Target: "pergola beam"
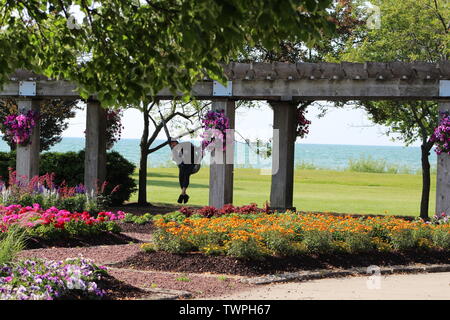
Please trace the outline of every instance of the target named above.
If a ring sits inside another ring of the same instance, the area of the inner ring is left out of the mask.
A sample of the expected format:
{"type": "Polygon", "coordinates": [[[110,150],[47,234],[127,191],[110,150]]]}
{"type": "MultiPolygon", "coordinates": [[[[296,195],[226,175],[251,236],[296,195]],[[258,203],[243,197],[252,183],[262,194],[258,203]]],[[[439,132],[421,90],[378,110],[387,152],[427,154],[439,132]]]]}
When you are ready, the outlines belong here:
{"type": "MultiPolygon", "coordinates": [[[[225,75],[233,84],[231,97],[235,100],[278,100],[282,97],[290,97],[294,100],[335,100],[340,101],[355,100],[405,99],[410,100],[442,100],[443,98],[439,93],[439,80],[450,80],[450,62],[430,63],[417,62],[409,63],[396,62],[386,63],[343,63],[339,64],[333,63],[232,63],[228,65],[224,65],[225,75]]],[[[17,97],[19,93],[19,81],[36,81],[37,95],[44,98],[59,98],[76,99],[80,98],[76,91],[78,85],[62,80],[54,80],[23,70],[19,70],[10,77],[10,82],[5,84],[0,92],[0,97],[17,97]]],[[[210,100],[218,98],[214,93],[212,79],[206,79],[197,83],[193,88],[191,94],[198,99],[210,100]]],[[[154,98],[161,99],[171,99],[182,94],[173,94],[169,89],[163,89],[154,98]]]]}
{"type": "MultiPolygon", "coordinates": [[[[399,80],[382,81],[373,79],[361,80],[336,80],[332,81],[325,79],[313,80],[302,79],[298,80],[233,80],[233,99],[242,100],[277,100],[288,96],[295,100],[327,100],[331,101],[364,100],[384,100],[388,99],[405,100],[443,100],[439,95],[439,80],[417,80],[410,82],[399,80]]],[[[64,81],[36,81],[36,95],[44,99],[58,98],[65,99],[81,99],[76,92],[77,85],[64,81]]],[[[221,99],[213,95],[213,81],[203,81],[196,84],[192,91],[192,95],[200,100],[221,99]]],[[[19,96],[19,82],[14,82],[6,83],[0,93],[0,98],[13,98],[19,96]]],[[[172,94],[167,88],[158,93],[156,99],[172,99],[177,96],[172,94]]]]}

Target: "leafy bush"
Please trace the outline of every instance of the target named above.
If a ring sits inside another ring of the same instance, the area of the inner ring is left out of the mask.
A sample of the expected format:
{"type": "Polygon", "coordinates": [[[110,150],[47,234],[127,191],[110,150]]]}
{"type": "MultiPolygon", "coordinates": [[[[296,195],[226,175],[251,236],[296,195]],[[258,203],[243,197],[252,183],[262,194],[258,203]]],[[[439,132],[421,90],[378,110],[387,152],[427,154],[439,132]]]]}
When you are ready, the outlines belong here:
{"type": "Polygon", "coordinates": [[[370,156],[366,157],[361,157],[358,159],[349,159],[348,164],[347,170],[355,172],[379,173],[402,174],[410,174],[413,170],[407,166],[402,166],[394,164],[388,164],[385,160],[381,159],[374,159],[370,156]]]}
{"type": "Polygon", "coordinates": [[[141,225],[144,224],[148,223],[152,221],[153,217],[150,213],[147,213],[143,215],[136,215],[129,213],[126,213],[123,222],[129,223],[133,223],[141,225]]]}
{"type": "MultiPolygon", "coordinates": [[[[40,174],[55,173],[55,183],[60,186],[64,181],[66,185],[73,186],[80,184],[84,181],[84,151],[78,152],[68,152],[64,153],[50,152],[41,154],[40,161],[40,174]]],[[[130,162],[117,152],[113,151],[107,153],[106,176],[107,183],[104,194],[110,194],[117,185],[120,188],[111,195],[111,205],[119,205],[128,200],[137,189],[136,183],[132,177],[136,166],[130,162]]],[[[10,153],[0,153],[0,174],[4,179],[8,179],[8,167],[15,168],[15,152],[10,153]]]]}
{"type": "Polygon", "coordinates": [[[371,237],[366,233],[348,233],[345,238],[345,242],[348,246],[349,253],[350,252],[354,253],[361,252],[367,252],[371,251],[375,249],[375,245],[372,241],[371,237]]]}
{"type": "Polygon", "coordinates": [[[289,234],[284,234],[280,232],[275,231],[271,231],[263,234],[264,241],[267,247],[273,254],[283,256],[289,256],[294,255],[298,253],[298,248],[292,245],[294,236],[289,234]]]}
{"type": "Polygon", "coordinates": [[[162,219],[165,223],[170,222],[176,222],[180,223],[184,221],[186,218],[186,216],[182,213],[180,211],[176,211],[167,214],[161,215],[163,214],[155,215],[153,218],[154,222],[155,221],[162,219]]]}
{"type": "Polygon", "coordinates": [[[435,245],[440,248],[445,249],[450,249],[450,235],[449,231],[444,229],[445,228],[440,228],[433,231],[432,240],[435,245]]]}
{"type": "Polygon", "coordinates": [[[154,244],[152,243],[144,243],[139,247],[145,252],[155,252],[156,250],[156,248],[154,244]]]}
{"type": "Polygon", "coordinates": [[[234,239],[227,243],[227,255],[238,258],[249,259],[257,260],[262,258],[268,254],[259,242],[253,238],[249,238],[248,240],[234,239]]]}
{"type": "Polygon", "coordinates": [[[189,251],[193,249],[192,244],[180,237],[175,236],[169,233],[164,230],[157,230],[153,235],[155,247],[158,250],[166,251],[172,253],[184,253],[189,251]]]}
{"type": "Polygon", "coordinates": [[[415,247],[417,242],[413,235],[413,234],[412,230],[406,229],[402,230],[400,230],[392,233],[391,236],[391,241],[394,248],[400,250],[410,249],[415,247]]]}
{"type": "MultiPolygon", "coordinates": [[[[395,250],[424,249],[440,248],[447,250],[450,245],[450,224],[441,219],[438,223],[426,223],[420,220],[412,221],[390,216],[380,217],[357,217],[320,214],[288,212],[282,213],[251,212],[248,208],[253,206],[243,206],[245,214],[239,213],[219,214],[208,218],[199,214],[194,214],[189,217],[180,212],[155,216],[153,222],[157,228],[160,251],[166,248],[172,252],[185,252],[185,250],[195,250],[208,254],[225,254],[242,258],[257,259],[269,255],[285,256],[308,253],[320,253],[343,252],[353,253],[370,252],[391,252],[395,250]]],[[[227,206],[224,211],[228,212],[235,211],[231,206],[227,206]]],[[[203,212],[212,212],[208,206],[203,212]]]]}
{"type": "Polygon", "coordinates": [[[332,251],[333,245],[333,238],[332,233],[325,231],[311,230],[307,230],[309,231],[304,231],[303,236],[303,242],[306,248],[310,252],[317,252],[321,253],[329,251],[332,251]]]}

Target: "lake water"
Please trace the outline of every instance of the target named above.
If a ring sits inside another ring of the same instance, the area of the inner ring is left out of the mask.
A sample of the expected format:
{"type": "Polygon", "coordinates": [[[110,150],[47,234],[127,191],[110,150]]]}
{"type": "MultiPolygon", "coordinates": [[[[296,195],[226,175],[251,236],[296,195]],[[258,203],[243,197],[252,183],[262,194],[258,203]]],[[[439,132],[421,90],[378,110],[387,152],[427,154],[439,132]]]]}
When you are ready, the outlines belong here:
{"type": "MultiPolygon", "coordinates": [[[[420,161],[420,147],[378,146],[344,145],[308,144],[296,143],[295,152],[295,160],[296,164],[304,163],[313,164],[317,167],[333,169],[342,169],[347,167],[350,159],[357,159],[370,156],[373,159],[381,159],[385,161],[389,164],[407,168],[414,171],[419,170],[421,166],[420,161]]],[[[237,143],[235,156],[236,158],[237,167],[269,168],[271,163],[270,158],[263,158],[256,155],[256,148],[248,146],[242,143],[237,143]]],[[[112,148],[117,151],[130,161],[137,164],[139,161],[139,139],[122,139],[112,148]]],[[[150,155],[149,160],[149,167],[159,167],[172,165],[170,148],[167,146],[150,155]]],[[[84,149],[84,138],[63,138],[62,142],[54,146],[50,151],[60,152],[77,151],[84,149]]],[[[9,149],[5,142],[0,139],[0,151],[8,151],[9,149]]],[[[433,167],[436,163],[436,154],[431,151],[430,161],[433,167]]],[[[163,142],[161,139],[157,144],[163,142]]]]}

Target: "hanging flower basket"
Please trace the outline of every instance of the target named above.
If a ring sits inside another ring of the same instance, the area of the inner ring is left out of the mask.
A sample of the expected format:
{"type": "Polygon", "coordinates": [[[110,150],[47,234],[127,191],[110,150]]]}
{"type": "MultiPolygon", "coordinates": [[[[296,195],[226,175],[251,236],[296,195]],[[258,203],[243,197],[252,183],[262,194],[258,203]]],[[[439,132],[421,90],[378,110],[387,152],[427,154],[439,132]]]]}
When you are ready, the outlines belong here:
{"type": "Polygon", "coordinates": [[[37,113],[31,110],[24,114],[12,114],[7,116],[3,124],[5,129],[4,131],[6,136],[8,136],[11,140],[17,144],[22,146],[26,146],[30,144],[30,140],[33,128],[37,125],[38,119],[39,118],[37,113]]]}
{"type": "Polygon", "coordinates": [[[202,150],[206,150],[210,151],[213,149],[211,146],[216,144],[212,142],[222,141],[222,145],[224,151],[226,148],[226,130],[230,128],[229,121],[228,117],[225,116],[224,110],[219,111],[209,111],[202,120],[202,127],[204,131],[201,135],[202,139],[202,150]]]}
{"type": "Polygon", "coordinates": [[[306,119],[305,115],[307,111],[306,110],[305,108],[297,108],[297,126],[296,133],[297,137],[304,138],[309,132],[309,126],[312,122],[310,120],[306,119]]]}
{"type": "Polygon", "coordinates": [[[430,141],[435,143],[436,146],[435,151],[438,155],[444,153],[450,154],[450,116],[448,112],[444,112],[446,113],[441,113],[442,118],[441,119],[438,126],[435,129],[433,134],[430,139],[430,141]]]}

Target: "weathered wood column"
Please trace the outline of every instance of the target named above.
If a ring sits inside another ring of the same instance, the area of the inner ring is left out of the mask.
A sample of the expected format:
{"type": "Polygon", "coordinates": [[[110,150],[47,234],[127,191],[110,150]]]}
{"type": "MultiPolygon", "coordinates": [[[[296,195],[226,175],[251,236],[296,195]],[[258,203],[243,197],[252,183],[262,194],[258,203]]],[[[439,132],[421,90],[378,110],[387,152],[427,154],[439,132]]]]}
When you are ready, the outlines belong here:
{"type": "Polygon", "coordinates": [[[98,101],[87,101],[86,124],[86,136],[85,159],[85,174],[84,181],[87,192],[96,194],[97,186],[99,186],[105,181],[106,175],[106,110],[102,108],[98,101]]]}
{"type": "MultiPolygon", "coordinates": [[[[450,155],[443,153],[437,156],[437,166],[436,189],[436,214],[440,214],[444,212],[449,215],[450,211],[450,155]]],[[[450,112],[450,99],[446,101],[441,101],[439,104],[439,112],[450,112]]]]}
{"type": "MultiPolygon", "coordinates": [[[[30,179],[39,174],[39,164],[40,142],[40,127],[39,120],[35,127],[32,129],[32,133],[30,137],[30,143],[26,146],[17,145],[16,156],[16,169],[17,179],[26,184],[30,179]]],[[[19,98],[17,100],[19,113],[25,114],[30,111],[33,111],[39,115],[41,99],[31,99],[19,98]]]]}
{"type": "Polygon", "coordinates": [[[280,211],[288,209],[293,209],[294,164],[294,158],[296,134],[296,110],[297,104],[290,101],[273,101],[269,102],[273,109],[274,114],[273,127],[273,145],[274,143],[272,158],[272,176],[270,200],[270,208],[280,211]]]}
{"type": "Polygon", "coordinates": [[[212,110],[220,111],[224,110],[226,116],[228,117],[231,131],[227,132],[227,146],[225,150],[220,152],[213,151],[211,154],[209,193],[209,205],[217,208],[221,208],[226,204],[231,204],[233,200],[234,151],[234,139],[235,117],[235,102],[230,99],[212,101],[212,110]]]}

